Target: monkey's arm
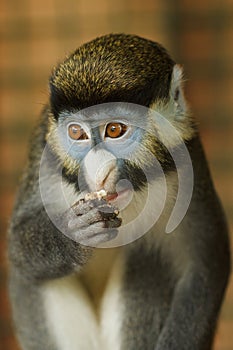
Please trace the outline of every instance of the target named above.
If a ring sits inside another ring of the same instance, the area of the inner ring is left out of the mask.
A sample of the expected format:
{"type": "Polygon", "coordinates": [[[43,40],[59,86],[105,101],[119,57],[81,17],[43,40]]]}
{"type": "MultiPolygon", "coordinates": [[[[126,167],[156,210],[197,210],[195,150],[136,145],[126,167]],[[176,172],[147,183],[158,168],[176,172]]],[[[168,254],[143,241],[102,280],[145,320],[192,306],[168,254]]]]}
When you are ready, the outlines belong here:
{"type": "Polygon", "coordinates": [[[86,247],[81,248],[79,244],[68,238],[56,229],[48,217],[43,207],[37,209],[27,215],[23,216],[19,219],[15,218],[11,226],[9,238],[9,256],[11,263],[21,274],[28,278],[37,279],[48,279],[58,277],[70,273],[75,267],[83,265],[91,253],[90,249],[86,247]]]}
{"type": "MultiPolygon", "coordinates": [[[[193,224],[194,233],[190,236],[187,231],[187,239],[194,243],[187,245],[190,257],[190,261],[175,288],[170,311],[162,330],[155,348],[157,350],[210,350],[216,325],[216,322],[228,279],[230,267],[230,259],[229,254],[227,229],[224,220],[219,213],[222,211],[219,207],[216,216],[208,219],[208,215],[200,203],[200,213],[199,222],[204,222],[202,215],[206,217],[206,223],[203,227],[193,224]]],[[[212,208],[215,206],[212,202],[212,208]]]]}
{"type": "Polygon", "coordinates": [[[17,215],[17,210],[12,223],[10,231],[9,243],[10,249],[9,248],[10,259],[15,268],[20,270],[21,274],[31,278],[42,279],[48,279],[63,276],[84,265],[91,254],[92,249],[88,245],[92,246],[115,237],[117,232],[115,228],[119,226],[121,222],[112,212],[103,212],[99,210],[105,208],[111,209],[105,203],[97,200],[96,206],[89,202],[83,203],[77,203],[66,212],[59,217],[61,227],[68,232],[68,226],[72,227],[70,234],[71,239],[57,229],[51,221],[42,205],[37,208],[32,208],[28,207],[27,213],[17,215]],[[106,227],[112,227],[107,230],[102,230],[106,227]],[[74,240],[77,240],[83,244],[78,243],[74,240]]]}
{"type": "Polygon", "coordinates": [[[218,287],[221,292],[217,293],[213,289],[217,287],[213,283],[205,281],[206,276],[201,276],[197,270],[188,269],[176,289],[170,312],[159,338],[155,350],[211,350],[212,337],[209,336],[214,334],[216,319],[219,311],[219,307],[222,297],[222,287],[218,287]],[[210,297],[210,290],[214,292],[210,297]]]}

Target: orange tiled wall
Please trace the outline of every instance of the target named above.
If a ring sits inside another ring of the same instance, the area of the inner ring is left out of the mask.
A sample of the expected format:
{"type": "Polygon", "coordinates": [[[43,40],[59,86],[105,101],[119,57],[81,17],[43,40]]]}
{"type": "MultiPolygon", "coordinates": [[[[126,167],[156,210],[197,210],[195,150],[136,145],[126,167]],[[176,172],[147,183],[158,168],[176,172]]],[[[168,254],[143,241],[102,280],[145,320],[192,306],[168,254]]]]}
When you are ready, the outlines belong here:
{"type": "MultiPolygon", "coordinates": [[[[233,4],[231,0],[197,1],[179,0],[175,2],[147,0],[102,0],[96,1],[74,0],[65,1],[53,0],[3,0],[0,5],[1,55],[0,59],[1,103],[0,126],[0,192],[1,196],[0,219],[1,230],[0,251],[1,266],[0,273],[0,348],[6,350],[18,350],[12,331],[6,288],[6,264],[5,260],[6,242],[6,230],[19,177],[26,158],[26,148],[27,140],[34,122],[47,99],[47,78],[53,65],[61,58],[80,44],[99,35],[111,32],[123,32],[134,33],[163,43],[177,60],[185,66],[187,82],[187,95],[192,105],[194,113],[199,121],[203,140],[217,189],[222,200],[232,232],[233,224],[233,188],[232,184],[233,170],[233,111],[232,107],[233,83],[232,61],[233,55],[233,33],[232,18],[233,4]]],[[[233,280],[231,280],[222,311],[215,343],[215,350],[233,350],[233,280]]]]}

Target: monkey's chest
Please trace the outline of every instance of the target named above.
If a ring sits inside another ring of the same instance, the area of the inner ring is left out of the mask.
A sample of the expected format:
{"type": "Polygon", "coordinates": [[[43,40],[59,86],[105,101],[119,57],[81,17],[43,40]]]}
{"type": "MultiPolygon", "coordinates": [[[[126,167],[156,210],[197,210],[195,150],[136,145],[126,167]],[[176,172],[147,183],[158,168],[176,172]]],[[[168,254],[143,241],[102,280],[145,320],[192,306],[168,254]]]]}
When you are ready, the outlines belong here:
{"type": "Polygon", "coordinates": [[[56,346],[56,350],[75,350],[79,349],[106,350],[120,350],[120,333],[123,316],[122,308],[123,304],[121,295],[123,263],[122,255],[115,250],[106,249],[102,252],[100,249],[80,274],[75,274],[59,279],[48,282],[43,287],[43,299],[45,318],[49,332],[53,342],[56,346]]]}
{"type": "Polygon", "coordinates": [[[117,258],[118,254],[118,249],[97,249],[94,254],[92,258],[88,263],[83,269],[79,275],[78,279],[79,278],[90,299],[90,300],[97,312],[99,308],[101,301],[113,270],[114,264],[117,258]]]}

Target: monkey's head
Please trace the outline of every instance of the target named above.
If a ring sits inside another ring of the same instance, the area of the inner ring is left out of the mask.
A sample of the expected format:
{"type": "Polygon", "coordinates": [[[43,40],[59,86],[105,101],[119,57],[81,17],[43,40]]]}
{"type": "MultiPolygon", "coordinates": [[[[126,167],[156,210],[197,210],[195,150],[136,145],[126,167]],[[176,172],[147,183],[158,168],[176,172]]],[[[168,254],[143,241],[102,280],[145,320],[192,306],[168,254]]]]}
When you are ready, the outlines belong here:
{"type": "Polygon", "coordinates": [[[108,35],[96,39],[80,47],[55,69],[50,81],[51,87],[51,104],[54,115],[58,117],[61,111],[68,110],[73,112],[95,105],[108,102],[129,102],[149,107],[156,100],[167,100],[169,97],[169,92],[170,84],[174,63],[165,50],[158,44],[145,39],[130,35],[108,35]]]}
{"type": "Polygon", "coordinates": [[[148,181],[153,181],[159,175],[154,171],[157,160],[166,172],[174,170],[175,165],[169,152],[168,147],[179,147],[179,142],[187,141],[193,137],[195,127],[187,109],[182,90],[182,70],[170,57],[166,50],[159,44],[133,35],[111,34],[96,39],[80,47],[54,69],[50,81],[50,109],[47,141],[64,168],[63,175],[68,182],[75,185],[76,190],[80,191],[80,181],[86,186],[87,190],[92,191],[103,189],[114,196],[116,192],[116,185],[122,179],[127,179],[136,191],[142,189],[148,181]],[[170,134],[169,129],[160,117],[164,118],[178,133],[180,137],[174,137],[170,134]],[[153,111],[158,112],[160,116],[157,120],[153,116],[153,111]]]}

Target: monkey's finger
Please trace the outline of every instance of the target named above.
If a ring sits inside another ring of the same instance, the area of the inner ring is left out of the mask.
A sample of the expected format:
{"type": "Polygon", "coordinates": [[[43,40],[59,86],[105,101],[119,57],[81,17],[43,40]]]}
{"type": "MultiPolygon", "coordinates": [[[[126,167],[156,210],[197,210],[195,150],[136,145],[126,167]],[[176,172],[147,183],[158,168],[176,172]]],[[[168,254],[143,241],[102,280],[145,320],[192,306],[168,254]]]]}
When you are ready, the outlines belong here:
{"type": "Polygon", "coordinates": [[[91,210],[91,209],[99,207],[105,207],[106,205],[106,211],[108,211],[108,209],[107,209],[108,207],[110,212],[112,207],[113,208],[114,208],[112,211],[117,210],[110,204],[105,201],[107,200],[101,199],[92,199],[94,200],[89,200],[87,201],[81,200],[73,204],[71,208],[75,213],[77,215],[81,215],[85,214],[91,210]]]}
{"type": "Polygon", "coordinates": [[[87,227],[97,222],[102,222],[106,223],[104,227],[119,227],[121,224],[121,219],[117,217],[115,213],[110,212],[103,212],[98,209],[99,208],[94,208],[86,214],[74,217],[71,218],[68,222],[68,229],[72,230],[80,228],[87,227]]]}
{"type": "MultiPolygon", "coordinates": [[[[96,222],[106,221],[113,220],[116,218],[116,213],[111,211],[103,211],[98,209],[100,208],[94,208],[85,214],[74,217],[71,218],[68,222],[68,227],[69,229],[80,228],[88,226],[96,222]]],[[[102,206],[101,209],[105,209],[102,206]]]]}
{"type": "Polygon", "coordinates": [[[73,239],[81,244],[89,246],[95,246],[99,244],[110,240],[115,238],[117,234],[118,233],[116,229],[112,228],[106,230],[103,222],[98,222],[88,227],[77,230],[72,233],[72,237],[73,239]]]}
{"type": "Polygon", "coordinates": [[[92,201],[87,201],[81,200],[73,204],[71,208],[76,215],[82,215],[87,213],[92,209],[94,208],[94,203],[90,202],[92,201]]]}
{"type": "Polygon", "coordinates": [[[122,223],[122,219],[117,217],[115,217],[115,218],[111,220],[111,219],[107,221],[105,221],[105,227],[108,228],[116,228],[120,227],[122,223]]]}

